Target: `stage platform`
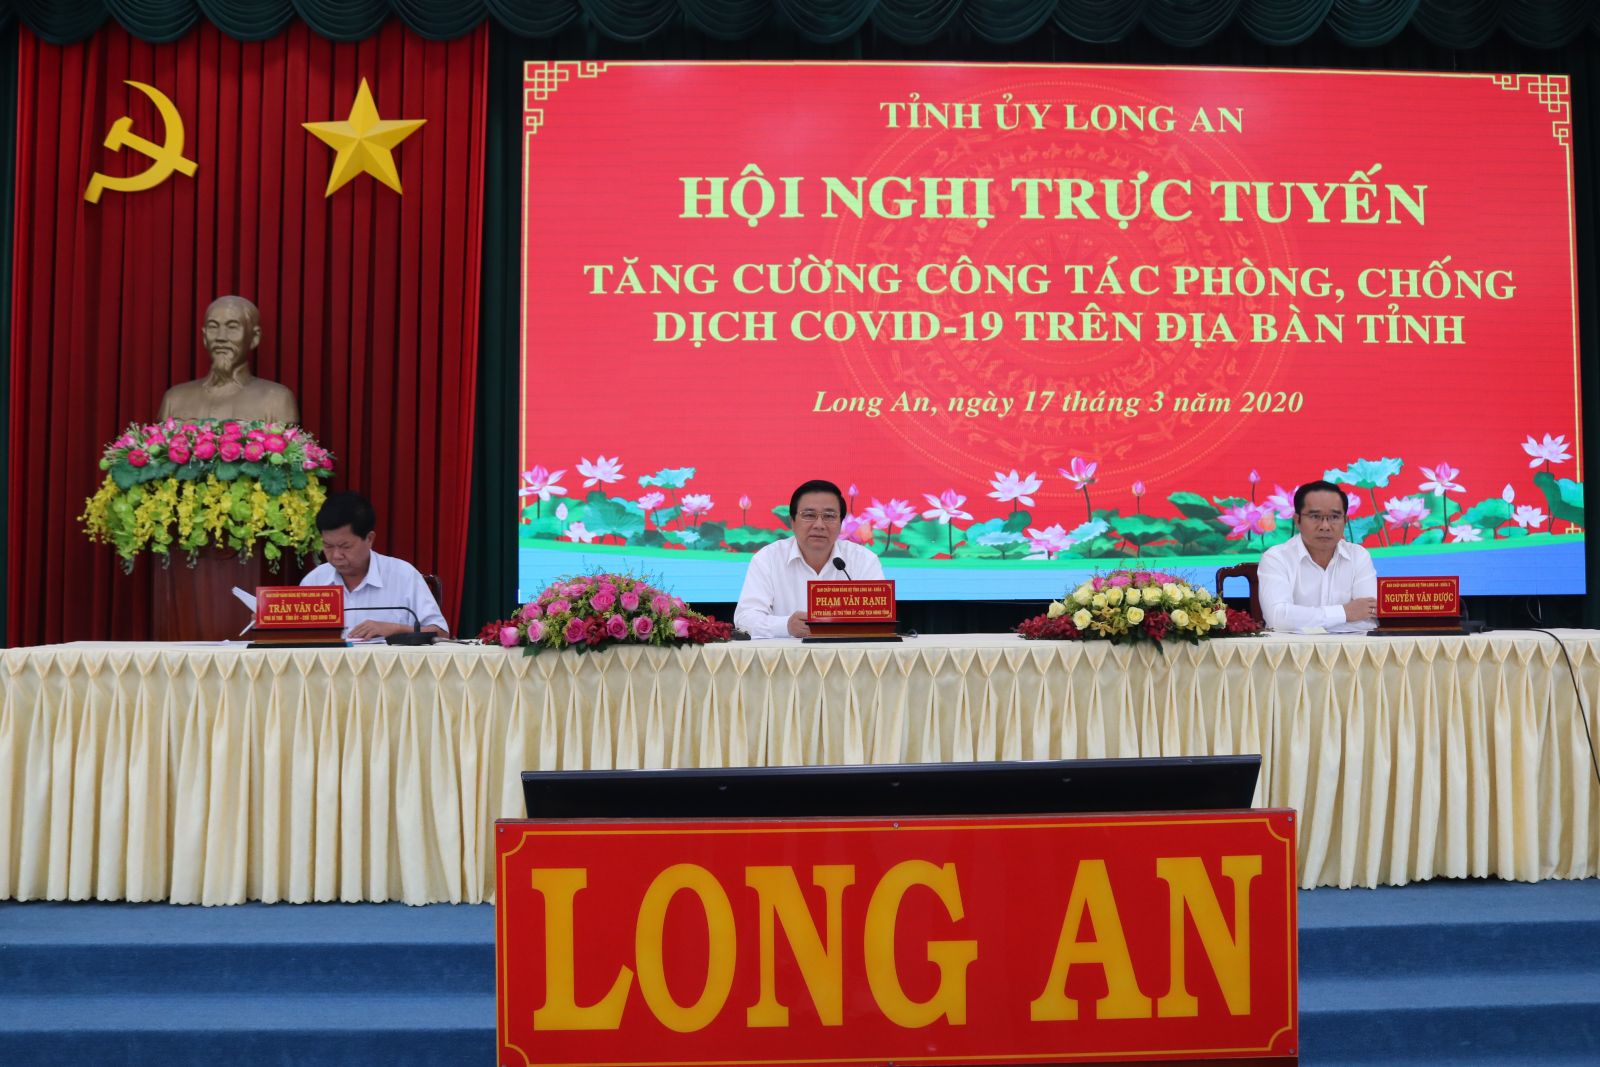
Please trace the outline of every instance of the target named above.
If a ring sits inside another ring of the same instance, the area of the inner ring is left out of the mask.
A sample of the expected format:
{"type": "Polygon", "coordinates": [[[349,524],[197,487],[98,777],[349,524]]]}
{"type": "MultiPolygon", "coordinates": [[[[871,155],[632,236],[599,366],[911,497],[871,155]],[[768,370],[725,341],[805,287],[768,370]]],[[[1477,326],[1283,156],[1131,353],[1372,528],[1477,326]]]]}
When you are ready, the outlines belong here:
{"type": "MultiPolygon", "coordinates": [[[[494,1062],[493,909],[487,905],[244,905],[232,908],[7,902],[0,912],[0,1062],[44,1067],[91,1062],[134,1065],[330,1063],[481,1064],[494,1062]]],[[[1299,893],[1302,1064],[1591,1064],[1600,1060],[1600,880],[1525,883],[1442,881],[1371,890],[1318,889],[1299,893]]]]}
{"type": "Polygon", "coordinates": [[[475,902],[493,899],[492,820],[524,814],[517,774],[525,769],[826,764],[1263,753],[1257,805],[1298,810],[1300,885],[1373,886],[1442,877],[1579,878],[1600,874],[1600,792],[1586,734],[1600,735],[1600,632],[1506,632],[1469,637],[1262,636],[1165,647],[1024,641],[1014,635],[927,636],[896,645],[804,646],[791,640],[526,657],[498,648],[452,645],[430,649],[248,650],[241,647],[81,644],[4,650],[0,660],[0,899],[475,902]]]}

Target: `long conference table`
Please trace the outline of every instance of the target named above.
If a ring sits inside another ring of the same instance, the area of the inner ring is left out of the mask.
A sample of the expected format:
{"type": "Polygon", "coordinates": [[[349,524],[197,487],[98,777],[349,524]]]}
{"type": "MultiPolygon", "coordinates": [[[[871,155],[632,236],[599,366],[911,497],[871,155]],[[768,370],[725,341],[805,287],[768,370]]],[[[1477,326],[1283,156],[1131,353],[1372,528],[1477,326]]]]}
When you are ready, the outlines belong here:
{"type": "Polygon", "coordinates": [[[1600,874],[1600,793],[1587,736],[1600,737],[1600,631],[1559,631],[1560,642],[1534,631],[1447,638],[1261,636],[1164,647],[1025,641],[1013,635],[924,636],[898,645],[808,645],[787,641],[537,655],[461,644],[422,649],[252,650],[231,646],[82,643],[4,650],[0,721],[0,899],[95,899],[220,904],[246,901],[492,901],[494,819],[524,815],[518,773],[525,769],[784,765],[1263,753],[1256,804],[1297,809],[1302,887],[1395,884],[1436,877],[1579,878],[1600,874]]]}

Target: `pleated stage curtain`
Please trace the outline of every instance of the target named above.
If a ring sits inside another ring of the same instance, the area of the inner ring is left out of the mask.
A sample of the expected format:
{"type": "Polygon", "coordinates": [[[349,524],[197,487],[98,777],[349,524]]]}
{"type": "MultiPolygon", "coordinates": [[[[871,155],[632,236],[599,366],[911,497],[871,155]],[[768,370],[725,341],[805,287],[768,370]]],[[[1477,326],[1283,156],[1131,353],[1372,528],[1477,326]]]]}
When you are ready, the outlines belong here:
{"type": "Polygon", "coordinates": [[[841,41],[870,27],[900,44],[923,44],[950,33],[974,32],[989,44],[1014,44],[1051,23],[1081,42],[1104,43],[1123,40],[1142,28],[1172,46],[1197,47],[1236,23],[1261,43],[1282,46],[1300,43],[1325,27],[1343,44],[1367,48],[1389,42],[1411,25],[1436,45],[1475,48],[1499,30],[1520,43],[1543,48],[1559,47],[1600,24],[1600,0],[198,0],[0,0],[0,24],[14,16],[47,41],[69,44],[97,30],[114,18],[145,41],[175,41],[204,18],[239,40],[265,40],[299,18],[330,40],[361,40],[392,17],[427,38],[450,39],[489,19],[519,37],[551,37],[576,24],[617,42],[637,42],[691,28],[719,40],[742,40],[777,27],[792,28],[813,44],[841,41]]]}
{"type": "Polygon", "coordinates": [[[165,389],[209,369],[198,335],[202,311],[215,296],[238,292],[261,307],[263,335],[254,371],[295,391],[303,424],[337,455],[336,487],[366,491],[379,511],[378,548],[443,577],[447,617],[459,604],[469,498],[478,339],[487,41],[485,26],[453,41],[429,41],[392,19],[360,43],[334,44],[298,22],[265,42],[240,43],[204,21],[173,45],[144,44],[112,22],[75,46],[46,45],[24,26],[18,48],[16,178],[6,582],[8,639],[12,644],[147,636],[150,562],[124,576],[108,548],[88,544],[76,518],[100,480],[99,450],[131,420],[154,418],[165,389]],[[382,120],[426,120],[393,150],[403,196],[364,173],[325,197],[336,153],[300,124],[349,119],[363,78],[382,120]],[[101,143],[119,116],[131,116],[134,133],[156,143],[173,135],[152,103],[126,81],[145,82],[169,98],[183,124],[183,155],[197,165],[192,177],[177,172],[146,192],[106,192],[96,205],[83,197],[92,174],[132,175],[153,164],[136,150],[109,151],[101,143]]]}

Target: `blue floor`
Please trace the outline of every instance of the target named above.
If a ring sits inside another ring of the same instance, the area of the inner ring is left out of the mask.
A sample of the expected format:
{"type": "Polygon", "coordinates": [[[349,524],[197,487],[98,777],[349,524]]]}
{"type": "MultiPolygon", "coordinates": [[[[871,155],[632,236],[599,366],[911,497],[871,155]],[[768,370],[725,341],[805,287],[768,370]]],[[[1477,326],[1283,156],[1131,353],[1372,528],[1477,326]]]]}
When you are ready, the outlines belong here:
{"type": "MultiPolygon", "coordinates": [[[[445,1064],[494,1063],[493,910],[489,906],[252,905],[211,909],[150,904],[68,904],[0,902],[0,1064],[445,1064]]],[[[1600,1064],[1600,881],[1538,883],[1438,882],[1374,890],[1320,889],[1299,894],[1303,1064],[1600,1064]]]]}

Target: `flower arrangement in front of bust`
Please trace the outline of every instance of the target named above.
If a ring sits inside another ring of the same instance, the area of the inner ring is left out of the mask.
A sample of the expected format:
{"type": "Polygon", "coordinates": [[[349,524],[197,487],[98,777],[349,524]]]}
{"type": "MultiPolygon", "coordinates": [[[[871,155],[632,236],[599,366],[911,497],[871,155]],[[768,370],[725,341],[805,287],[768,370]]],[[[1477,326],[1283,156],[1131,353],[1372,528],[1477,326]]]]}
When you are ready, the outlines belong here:
{"type": "Polygon", "coordinates": [[[173,551],[188,553],[191,563],[200,550],[210,547],[232,550],[246,558],[259,548],[272,568],[288,553],[304,558],[321,547],[314,519],[326,496],[323,483],[334,475],[334,457],[300,427],[270,422],[241,420],[169,419],[154,424],[135,423],[106,447],[100,465],[106,476],[79,516],[91,541],[113,545],[128,571],[139,554],[152,553],[168,559],[173,551]]]}

